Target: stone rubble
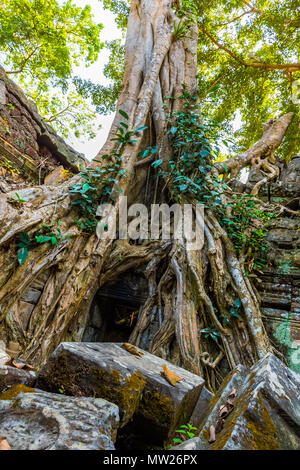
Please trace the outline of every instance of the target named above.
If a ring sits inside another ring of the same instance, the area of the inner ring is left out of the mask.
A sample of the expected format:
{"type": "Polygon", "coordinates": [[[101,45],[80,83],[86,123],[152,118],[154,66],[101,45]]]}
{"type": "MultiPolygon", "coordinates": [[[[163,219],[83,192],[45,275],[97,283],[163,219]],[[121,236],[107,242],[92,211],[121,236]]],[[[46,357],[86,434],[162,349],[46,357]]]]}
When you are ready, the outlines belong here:
{"type": "Polygon", "coordinates": [[[12,396],[16,389],[16,396],[9,400],[4,399],[7,394],[3,394],[3,398],[0,397],[0,423],[1,435],[5,436],[13,450],[113,450],[119,423],[118,406],[100,398],[89,398],[83,397],[73,398],[58,394],[48,393],[44,391],[24,388],[27,393],[18,393],[18,387],[12,387],[11,392],[12,396]]]}
{"type": "Polygon", "coordinates": [[[164,442],[174,435],[174,431],[178,425],[188,422],[201,393],[204,382],[202,378],[149,353],[137,348],[144,356],[137,357],[123,348],[121,343],[62,343],[51,356],[49,360],[39,373],[37,387],[56,393],[60,385],[64,384],[65,393],[73,396],[80,392],[86,396],[102,397],[118,405],[120,410],[121,426],[125,426],[131,420],[137,421],[140,432],[153,436],[159,442],[164,442]],[[173,372],[183,379],[174,388],[162,375],[164,363],[173,372]]]}
{"type": "Polygon", "coordinates": [[[200,426],[201,430],[199,436],[172,448],[177,451],[188,450],[300,450],[300,403],[299,399],[300,381],[300,376],[287,367],[274,355],[268,354],[255,365],[251,369],[249,373],[245,375],[245,369],[239,367],[226,378],[217,394],[210,402],[206,416],[200,426]],[[225,420],[224,428],[216,436],[216,442],[208,444],[210,426],[215,423],[220,407],[225,401],[232,388],[238,388],[238,393],[234,403],[234,410],[225,420]]]}

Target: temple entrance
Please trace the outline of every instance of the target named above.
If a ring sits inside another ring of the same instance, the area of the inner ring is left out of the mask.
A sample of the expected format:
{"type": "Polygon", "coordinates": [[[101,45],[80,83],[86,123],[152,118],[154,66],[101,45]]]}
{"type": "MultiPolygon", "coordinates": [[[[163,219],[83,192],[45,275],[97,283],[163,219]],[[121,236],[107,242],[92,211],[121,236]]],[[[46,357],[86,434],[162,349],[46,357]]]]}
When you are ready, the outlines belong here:
{"type": "Polygon", "coordinates": [[[147,283],[142,271],[135,271],[128,271],[118,278],[118,280],[99,289],[93,301],[88,322],[82,340],[84,342],[127,342],[135,325],[142,307],[147,297],[148,288],[147,283]]]}

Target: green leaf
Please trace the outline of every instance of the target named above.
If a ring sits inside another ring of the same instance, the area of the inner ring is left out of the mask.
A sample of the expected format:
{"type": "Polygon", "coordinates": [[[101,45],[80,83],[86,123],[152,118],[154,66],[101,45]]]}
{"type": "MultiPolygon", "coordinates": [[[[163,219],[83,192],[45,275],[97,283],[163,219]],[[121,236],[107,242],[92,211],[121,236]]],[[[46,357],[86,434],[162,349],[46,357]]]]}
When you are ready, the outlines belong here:
{"type": "Polygon", "coordinates": [[[30,241],[30,239],[29,235],[25,232],[20,232],[18,235],[20,242],[25,245],[28,245],[30,241]]]}
{"type": "Polygon", "coordinates": [[[148,129],[148,126],[144,126],[137,128],[135,131],[135,133],[138,133],[143,131],[144,130],[148,129]]]}
{"type": "Polygon", "coordinates": [[[170,133],[174,135],[177,131],[177,127],[174,126],[173,125],[167,133],[167,134],[171,134],[170,133]]]}
{"type": "Polygon", "coordinates": [[[148,156],[150,151],[150,149],[147,149],[143,152],[142,157],[143,158],[144,158],[148,156]]]}
{"type": "Polygon", "coordinates": [[[161,159],[159,159],[155,161],[152,163],[152,165],[155,169],[156,168],[161,165],[161,164],[163,160],[161,159]]]}
{"type": "Polygon", "coordinates": [[[173,442],[175,443],[179,443],[179,444],[183,442],[182,439],[177,438],[173,438],[173,442]]]}
{"type": "Polygon", "coordinates": [[[240,318],[240,316],[236,309],[235,310],[232,306],[229,311],[229,312],[232,316],[236,318],[240,318]]]}
{"type": "Polygon", "coordinates": [[[128,120],[129,118],[128,114],[124,111],[123,110],[119,110],[119,114],[123,117],[128,120]]]}
{"type": "Polygon", "coordinates": [[[28,201],[28,199],[26,198],[22,199],[16,191],[15,196],[16,194],[16,200],[21,203],[24,203],[28,201]]]}
{"type": "Polygon", "coordinates": [[[234,303],[237,308],[239,308],[241,306],[241,302],[240,299],[235,299],[234,303]]]}
{"type": "Polygon", "coordinates": [[[35,238],[37,243],[45,243],[49,241],[52,241],[53,236],[36,236],[35,238]]]}
{"type": "Polygon", "coordinates": [[[26,260],[28,256],[28,249],[27,247],[23,247],[18,250],[18,256],[17,254],[19,264],[22,265],[26,260]]]}

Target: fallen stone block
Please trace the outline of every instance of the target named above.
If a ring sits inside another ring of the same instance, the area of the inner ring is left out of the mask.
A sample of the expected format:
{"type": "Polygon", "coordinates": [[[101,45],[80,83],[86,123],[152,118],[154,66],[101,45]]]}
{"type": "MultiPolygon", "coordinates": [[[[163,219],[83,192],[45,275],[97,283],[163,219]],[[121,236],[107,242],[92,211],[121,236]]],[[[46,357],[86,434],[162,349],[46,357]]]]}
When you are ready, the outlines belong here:
{"type": "Polygon", "coordinates": [[[244,382],[249,373],[249,369],[240,364],[234,369],[234,370],[230,372],[223,382],[216,394],[212,396],[209,402],[205,412],[202,416],[202,420],[198,422],[198,428],[201,429],[205,426],[205,428],[215,425],[218,417],[220,408],[226,403],[228,395],[232,392],[233,389],[237,389],[239,395],[244,382]]]}
{"type": "Polygon", "coordinates": [[[114,444],[119,422],[118,406],[100,398],[70,397],[63,395],[48,393],[43,391],[22,386],[14,386],[0,396],[0,423],[1,435],[5,436],[12,450],[115,450],[114,444]]]}
{"type": "Polygon", "coordinates": [[[232,376],[232,373],[226,378],[217,395],[211,399],[207,416],[204,420],[205,422],[199,436],[199,444],[205,442],[205,448],[211,450],[300,450],[300,404],[299,400],[300,376],[287,367],[274,355],[268,354],[255,365],[245,377],[245,371],[241,370],[232,376]],[[223,429],[216,436],[216,441],[208,445],[210,425],[215,425],[220,407],[226,403],[226,399],[232,388],[237,388],[237,395],[234,401],[234,410],[226,417],[223,429]]]}
{"type": "Polygon", "coordinates": [[[26,371],[2,364],[0,362],[0,393],[13,385],[17,384],[21,384],[25,385],[29,387],[33,387],[36,381],[36,376],[35,372],[31,371],[26,371]]]}
{"type": "Polygon", "coordinates": [[[173,435],[175,427],[188,421],[199,398],[204,382],[202,378],[149,353],[136,348],[143,356],[139,357],[127,351],[121,344],[111,343],[62,343],[51,356],[48,362],[42,369],[39,375],[37,386],[45,390],[56,392],[63,385],[66,394],[73,395],[80,393],[86,396],[102,397],[118,405],[120,410],[121,426],[125,426],[133,417],[137,428],[141,434],[146,434],[157,442],[163,442],[173,435]],[[164,364],[175,374],[183,379],[173,387],[162,374],[164,364]]]}
{"type": "Polygon", "coordinates": [[[180,451],[199,450],[207,450],[205,444],[204,440],[203,442],[199,437],[195,437],[185,441],[182,443],[172,447],[171,450],[180,451]]]}
{"type": "Polygon", "coordinates": [[[207,413],[210,401],[213,397],[214,395],[208,390],[207,390],[204,386],[194,409],[191,417],[189,421],[191,425],[198,428],[203,421],[203,420],[207,413]]]}

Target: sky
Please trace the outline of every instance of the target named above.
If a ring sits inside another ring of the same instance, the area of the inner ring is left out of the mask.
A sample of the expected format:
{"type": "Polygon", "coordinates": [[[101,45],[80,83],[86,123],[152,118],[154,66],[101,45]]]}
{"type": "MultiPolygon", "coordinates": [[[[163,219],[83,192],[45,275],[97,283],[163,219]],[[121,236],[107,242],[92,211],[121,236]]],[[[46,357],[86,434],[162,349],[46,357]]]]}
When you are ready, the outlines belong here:
{"type": "MultiPolygon", "coordinates": [[[[77,6],[83,7],[87,4],[91,6],[96,22],[102,23],[104,27],[101,33],[101,39],[103,42],[121,38],[121,33],[118,29],[114,21],[114,15],[109,11],[103,9],[102,4],[99,0],[73,0],[77,6]]],[[[98,123],[102,125],[101,131],[97,131],[97,137],[92,140],[85,139],[87,140],[80,139],[69,143],[77,150],[85,154],[86,158],[91,159],[96,155],[105,142],[113,119],[113,114],[109,115],[99,115],[98,123]]],[[[87,67],[84,64],[80,67],[74,68],[74,75],[78,75],[82,78],[90,79],[92,82],[104,85],[108,85],[109,81],[103,74],[103,69],[108,61],[109,55],[109,51],[105,49],[102,49],[99,55],[98,61],[91,66],[87,67]]]]}

